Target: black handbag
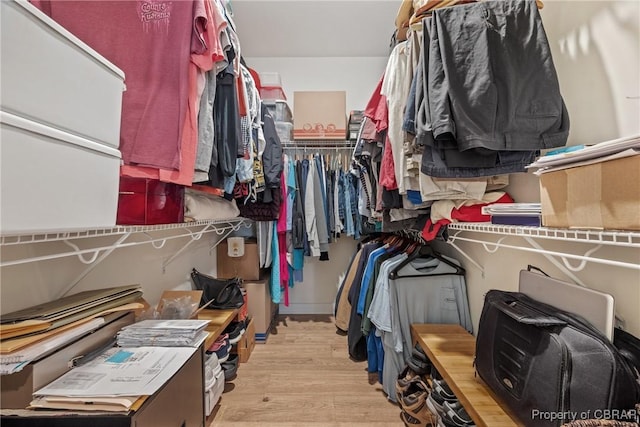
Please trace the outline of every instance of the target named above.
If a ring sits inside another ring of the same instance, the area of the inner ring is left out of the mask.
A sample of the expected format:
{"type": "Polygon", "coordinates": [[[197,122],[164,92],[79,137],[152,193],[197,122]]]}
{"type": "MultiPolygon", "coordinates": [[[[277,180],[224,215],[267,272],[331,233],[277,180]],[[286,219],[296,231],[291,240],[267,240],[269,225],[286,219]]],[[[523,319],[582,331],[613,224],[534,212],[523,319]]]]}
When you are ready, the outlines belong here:
{"type": "Polygon", "coordinates": [[[607,414],[609,410],[625,411],[631,409],[638,400],[639,391],[635,376],[628,362],[603,334],[580,317],[534,300],[521,293],[490,290],[486,295],[476,341],[476,369],[479,375],[527,427],[555,427],[572,420],[566,418],[573,415],[579,419],[593,418],[593,414],[607,414]]]}
{"type": "Polygon", "coordinates": [[[635,371],[635,375],[638,379],[640,384],[640,339],[629,333],[619,328],[614,328],[614,345],[635,371]]]}
{"type": "Polygon", "coordinates": [[[234,309],[239,308],[244,304],[244,300],[241,288],[242,279],[238,278],[226,279],[220,279],[209,276],[199,272],[194,268],[191,273],[191,277],[197,290],[203,290],[200,306],[207,306],[208,308],[219,309],[234,309]]]}

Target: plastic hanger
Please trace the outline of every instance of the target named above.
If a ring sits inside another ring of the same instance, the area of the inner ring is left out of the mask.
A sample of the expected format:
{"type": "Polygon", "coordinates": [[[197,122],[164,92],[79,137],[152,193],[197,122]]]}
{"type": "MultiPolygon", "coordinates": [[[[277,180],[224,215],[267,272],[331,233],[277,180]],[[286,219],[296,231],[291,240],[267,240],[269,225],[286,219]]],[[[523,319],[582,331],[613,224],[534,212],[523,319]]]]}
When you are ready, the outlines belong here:
{"type": "Polygon", "coordinates": [[[460,275],[464,276],[466,272],[463,268],[450,261],[428,246],[421,246],[418,250],[414,250],[407,259],[404,260],[389,273],[389,278],[393,279],[402,278],[427,277],[433,277],[447,275],[460,275]],[[450,273],[428,274],[407,275],[399,276],[398,273],[402,268],[416,259],[427,256],[438,259],[440,261],[450,266],[456,270],[450,273]]]}

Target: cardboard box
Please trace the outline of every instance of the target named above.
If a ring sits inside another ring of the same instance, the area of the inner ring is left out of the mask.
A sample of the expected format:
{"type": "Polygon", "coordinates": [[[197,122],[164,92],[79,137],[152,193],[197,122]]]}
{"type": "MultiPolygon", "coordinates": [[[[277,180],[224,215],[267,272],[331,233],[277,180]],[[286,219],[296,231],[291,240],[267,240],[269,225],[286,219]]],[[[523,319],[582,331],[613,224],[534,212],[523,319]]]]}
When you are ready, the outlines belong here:
{"type": "Polygon", "coordinates": [[[232,352],[238,354],[239,362],[242,363],[246,363],[249,359],[250,355],[255,347],[255,331],[254,322],[252,318],[248,324],[245,331],[240,340],[232,349],[232,352]]]}
{"type": "Polygon", "coordinates": [[[549,227],[631,230],[640,230],[640,155],[629,157],[542,174],[540,178],[542,217],[543,225],[549,227]]]}
{"type": "Polygon", "coordinates": [[[259,255],[259,250],[256,241],[245,240],[244,247],[244,255],[239,257],[230,257],[228,253],[228,243],[225,239],[217,246],[217,268],[216,277],[221,278],[228,278],[239,277],[245,280],[257,280],[260,278],[259,255]]]}
{"type": "Polygon", "coordinates": [[[257,342],[265,342],[269,332],[271,324],[277,310],[277,305],[272,302],[270,292],[268,279],[256,281],[248,281],[242,284],[247,292],[247,297],[248,315],[251,317],[254,324],[255,338],[257,342]]]}
{"type": "Polygon", "coordinates": [[[345,140],[347,133],[346,106],[346,91],[334,91],[332,92],[294,92],[294,140],[318,139],[325,140],[345,140]]]}

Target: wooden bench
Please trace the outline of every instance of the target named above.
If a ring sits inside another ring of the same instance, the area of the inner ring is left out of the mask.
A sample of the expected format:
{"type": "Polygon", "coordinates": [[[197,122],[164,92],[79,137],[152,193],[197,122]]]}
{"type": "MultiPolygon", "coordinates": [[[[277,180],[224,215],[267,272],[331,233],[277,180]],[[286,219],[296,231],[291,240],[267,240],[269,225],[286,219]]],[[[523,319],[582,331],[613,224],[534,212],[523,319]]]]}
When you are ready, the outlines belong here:
{"type": "Polygon", "coordinates": [[[411,328],[414,341],[418,343],[447,383],[477,426],[489,427],[524,426],[495,395],[477,375],[473,364],[475,353],[475,338],[459,325],[423,324],[412,324],[411,328]]]}

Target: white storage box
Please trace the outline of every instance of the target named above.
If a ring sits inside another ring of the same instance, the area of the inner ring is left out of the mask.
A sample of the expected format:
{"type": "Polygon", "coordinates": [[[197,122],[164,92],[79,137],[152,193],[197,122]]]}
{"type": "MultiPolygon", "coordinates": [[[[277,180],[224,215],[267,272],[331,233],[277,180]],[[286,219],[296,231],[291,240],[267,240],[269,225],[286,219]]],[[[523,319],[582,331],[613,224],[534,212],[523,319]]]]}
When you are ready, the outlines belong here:
{"type": "Polygon", "coordinates": [[[207,417],[212,413],[213,409],[222,395],[224,388],[225,384],[224,371],[220,371],[216,376],[213,385],[205,391],[204,397],[205,403],[205,413],[207,417]]]}
{"type": "Polygon", "coordinates": [[[263,87],[282,87],[282,83],[280,75],[278,72],[259,72],[260,84],[263,87]]]}
{"type": "Polygon", "coordinates": [[[264,100],[264,104],[268,110],[274,120],[274,121],[287,122],[293,123],[293,116],[290,108],[285,100],[264,100]]]}
{"type": "Polygon", "coordinates": [[[294,140],[293,127],[293,123],[285,122],[275,122],[276,131],[281,142],[290,142],[294,140]]]}
{"type": "Polygon", "coordinates": [[[118,196],[120,153],[117,149],[4,112],[0,112],[0,181],[2,190],[0,196],[0,231],[1,235],[32,233],[47,231],[111,227],[115,225],[118,196]]]}
{"type": "Polygon", "coordinates": [[[1,28],[1,53],[0,72],[2,76],[1,99],[2,110],[93,140],[118,148],[120,137],[120,123],[124,73],[72,34],[25,0],[1,0],[0,4],[1,28]]]}

